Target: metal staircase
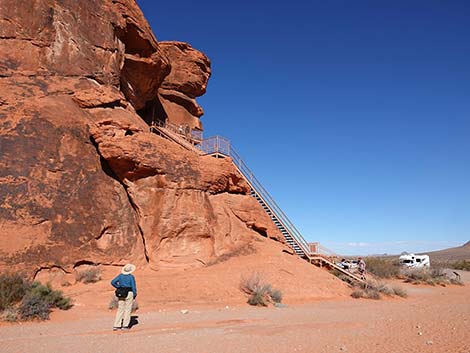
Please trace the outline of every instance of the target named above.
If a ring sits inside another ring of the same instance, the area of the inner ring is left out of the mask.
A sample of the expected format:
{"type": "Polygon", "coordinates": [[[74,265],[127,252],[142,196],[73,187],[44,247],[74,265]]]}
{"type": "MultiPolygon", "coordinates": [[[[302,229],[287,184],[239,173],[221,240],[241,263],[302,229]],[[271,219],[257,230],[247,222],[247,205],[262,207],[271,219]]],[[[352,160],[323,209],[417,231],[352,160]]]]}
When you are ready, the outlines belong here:
{"type": "Polygon", "coordinates": [[[210,138],[203,140],[196,146],[206,153],[217,157],[230,157],[235,166],[250,186],[250,195],[256,199],[285,238],[286,242],[294,251],[298,256],[308,261],[321,267],[325,266],[341,273],[353,280],[365,284],[364,280],[337,265],[331,258],[335,256],[333,252],[317,243],[315,244],[309,244],[298,230],[285,214],[243,161],[239,155],[233,148],[228,140],[219,136],[215,136],[210,138]]]}
{"type": "MultiPolygon", "coordinates": [[[[262,185],[231,145],[230,141],[220,136],[216,136],[206,139],[201,139],[195,142],[190,140],[184,142],[183,147],[204,155],[211,155],[217,158],[221,158],[230,157],[234,165],[250,186],[250,195],[256,199],[279,230],[284,237],[286,242],[298,256],[320,267],[324,266],[338,271],[353,280],[362,283],[366,282],[354,274],[347,271],[337,265],[332,259],[336,254],[317,243],[313,243],[309,244],[295,226],[289,219],[267,191],[262,185]]],[[[156,129],[164,135],[178,143],[185,137],[178,134],[170,129],[160,126],[155,126],[156,129]]]]}
{"type": "Polygon", "coordinates": [[[150,126],[150,132],[155,132],[163,137],[171,140],[177,143],[184,148],[190,151],[192,151],[200,155],[206,154],[194,145],[201,141],[196,137],[194,133],[187,132],[187,128],[182,126],[183,125],[178,126],[170,123],[161,123],[153,122],[150,126]]]}
{"type": "Polygon", "coordinates": [[[258,194],[253,188],[251,188],[250,195],[255,198],[260,204],[276,226],[283,235],[285,239],[287,244],[292,248],[297,255],[303,258],[307,257],[305,252],[292,237],[289,232],[286,228],[265,202],[258,194]]]}
{"type": "Polygon", "coordinates": [[[219,136],[214,136],[201,142],[198,147],[207,154],[216,156],[217,157],[221,156],[230,157],[235,166],[245,179],[250,186],[251,190],[250,195],[256,198],[256,199],[273,221],[276,226],[283,235],[287,243],[295,252],[299,256],[307,260],[310,255],[310,247],[301,234],[277,204],[272,197],[262,185],[243,161],[237,152],[233,148],[228,140],[219,136]]]}

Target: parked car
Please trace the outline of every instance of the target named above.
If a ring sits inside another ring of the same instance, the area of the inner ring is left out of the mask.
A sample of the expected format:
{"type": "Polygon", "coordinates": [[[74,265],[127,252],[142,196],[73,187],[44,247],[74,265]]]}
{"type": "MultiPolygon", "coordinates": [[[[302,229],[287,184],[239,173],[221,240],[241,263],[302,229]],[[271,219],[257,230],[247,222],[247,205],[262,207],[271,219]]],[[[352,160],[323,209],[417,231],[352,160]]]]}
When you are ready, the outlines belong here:
{"type": "Polygon", "coordinates": [[[346,270],[356,269],[358,266],[358,262],[357,260],[343,259],[342,258],[341,262],[337,263],[338,266],[346,270]]]}

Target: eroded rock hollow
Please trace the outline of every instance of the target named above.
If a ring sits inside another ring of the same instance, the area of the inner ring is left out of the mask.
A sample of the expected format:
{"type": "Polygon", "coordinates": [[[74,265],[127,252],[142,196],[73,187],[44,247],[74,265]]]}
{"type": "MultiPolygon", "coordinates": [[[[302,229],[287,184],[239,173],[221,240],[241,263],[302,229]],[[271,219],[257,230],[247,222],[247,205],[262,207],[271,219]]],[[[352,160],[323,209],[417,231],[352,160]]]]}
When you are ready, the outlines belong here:
{"type": "Polygon", "coordinates": [[[154,268],[203,266],[220,257],[249,248],[251,242],[262,236],[280,239],[280,234],[255,200],[249,196],[249,187],[229,160],[198,155],[149,131],[149,124],[171,122],[202,130],[200,118],[203,113],[195,98],[205,93],[210,74],[210,60],[202,53],[183,42],[158,42],[134,0],[93,0],[71,1],[37,0],[33,3],[13,0],[0,0],[0,196],[0,268],[18,268],[33,274],[42,269],[59,268],[67,272],[84,263],[120,265],[130,260],[154,268]]]}

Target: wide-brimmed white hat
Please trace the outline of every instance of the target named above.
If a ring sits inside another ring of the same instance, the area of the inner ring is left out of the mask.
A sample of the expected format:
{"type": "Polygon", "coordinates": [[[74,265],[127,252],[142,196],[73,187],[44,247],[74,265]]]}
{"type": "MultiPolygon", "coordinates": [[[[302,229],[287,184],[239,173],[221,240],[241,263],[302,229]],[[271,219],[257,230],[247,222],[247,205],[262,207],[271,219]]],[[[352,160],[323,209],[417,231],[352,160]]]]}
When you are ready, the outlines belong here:
{"type": "Polygon", "coordinates": [[[127,264],[124,266],[123,267],[121,271],[122,274],[130,274],[135,271],[136,267],[135,265],[131,264],[127,264]]]}

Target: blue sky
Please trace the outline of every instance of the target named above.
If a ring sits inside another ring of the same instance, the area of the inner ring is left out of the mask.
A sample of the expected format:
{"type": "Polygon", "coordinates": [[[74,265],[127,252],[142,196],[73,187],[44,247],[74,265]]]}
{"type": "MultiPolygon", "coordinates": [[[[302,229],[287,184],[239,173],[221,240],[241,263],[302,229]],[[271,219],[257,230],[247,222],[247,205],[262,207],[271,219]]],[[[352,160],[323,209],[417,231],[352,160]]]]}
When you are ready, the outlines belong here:
{"type": "Polygon", "coordinates": [[[206,113],[202,118],[206,136],[217,134],[227,137],[255,174],[308,241],[319,241],[336,252],[350,254],[396,253],[403,251],[425,251],[460,245],[470,238],[470,1],[417,0],[409,1],[352,1],[348,0],[275,2],[267,1],[247,2],[194,1],[162,2],[138,0],[158,40],[177,40],[189,42],[212,60],[212,76],[205,96],[198,98],[206,113]]]}

